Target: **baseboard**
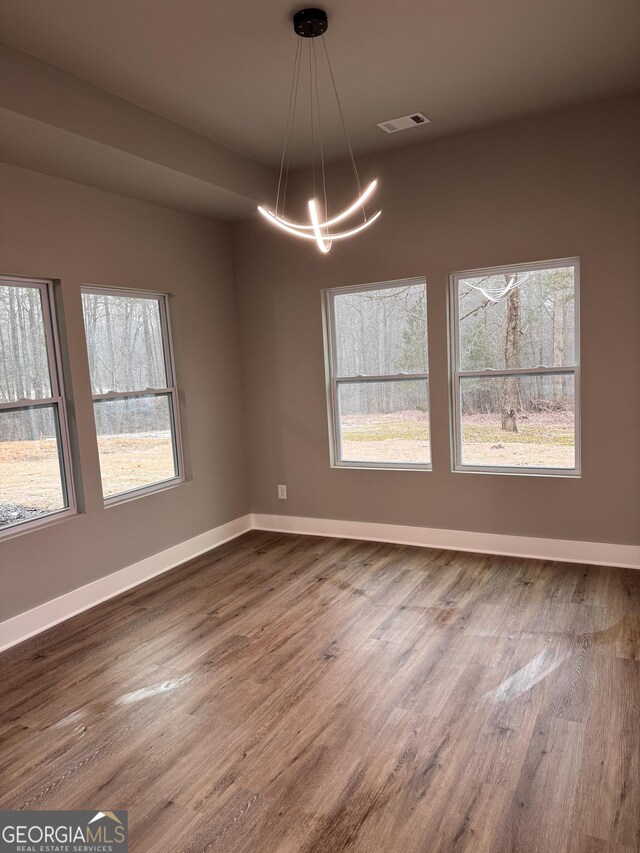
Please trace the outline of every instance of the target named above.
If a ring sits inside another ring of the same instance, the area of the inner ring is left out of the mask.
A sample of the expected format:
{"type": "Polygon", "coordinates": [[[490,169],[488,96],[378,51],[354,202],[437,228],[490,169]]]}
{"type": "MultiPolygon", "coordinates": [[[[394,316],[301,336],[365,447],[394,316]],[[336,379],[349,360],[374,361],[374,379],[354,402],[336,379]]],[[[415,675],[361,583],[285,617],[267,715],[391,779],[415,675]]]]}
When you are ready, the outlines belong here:
{"type": "Polygon", "coordinates": [[[0,652],[69,618],[190,560],[252,529],[289,533],[384,542],[442,549],[640,569],[640,546],[535,538],[376,523],[278,515],[249,514],[229,522],[70,592],[0,623],[0,652]]]}
{"type": "Polygon", "coordinates": [[[250,530],[252,526],[251,515],[245,515],[108,575],[0,623],[0,651],[19,643],[71,617],[196,557],[250,530]]]}
{"type": "Polygon", "coordinates": [[[384,542],[434,548],[559,561],[640,569],[640,546],[538,538],[376,523],[278,515],[252,514],[252,528],[270,531],[384,542]]]}

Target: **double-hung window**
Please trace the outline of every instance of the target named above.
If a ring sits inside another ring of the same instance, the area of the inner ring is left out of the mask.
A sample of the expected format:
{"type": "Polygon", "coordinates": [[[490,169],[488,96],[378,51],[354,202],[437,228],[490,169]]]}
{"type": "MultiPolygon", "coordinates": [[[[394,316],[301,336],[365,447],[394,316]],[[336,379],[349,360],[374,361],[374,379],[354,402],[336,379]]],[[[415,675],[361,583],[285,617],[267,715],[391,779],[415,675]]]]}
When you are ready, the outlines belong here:
{"type": "Polygon", "coordinates": [[[103,493],[107,504],[165,487],[183,480],[178,403],[166,295],[88,287],[82,290],[83,309],[103,493]]]}
{"type": "Polygon", "coordinates": [[[577,259],[476,270],[452,275],[450,283],[451,332],[453,375],[453,403],[456,470],[557,475],[578,475],[580,471],[579,396],[579,337],[578,318],[579,264],[577,259]]]}
{"type": "Polygon", "coordinates": [[[427,469],[431,467],[426,306],[426,283],[424,279],[410,279],[363,286],[330,289],[325,292],[325,329],[327,352],[332,465],[348,467],[427,469]]]}
{"type": "Polygon", "coordinates": [[[53,285],[48,281],[0,278],[0,535],[15,530],[16,526],[37,525],[52,517],[75,513],[73,484],[62,374],[53,301],[53,285]]]}

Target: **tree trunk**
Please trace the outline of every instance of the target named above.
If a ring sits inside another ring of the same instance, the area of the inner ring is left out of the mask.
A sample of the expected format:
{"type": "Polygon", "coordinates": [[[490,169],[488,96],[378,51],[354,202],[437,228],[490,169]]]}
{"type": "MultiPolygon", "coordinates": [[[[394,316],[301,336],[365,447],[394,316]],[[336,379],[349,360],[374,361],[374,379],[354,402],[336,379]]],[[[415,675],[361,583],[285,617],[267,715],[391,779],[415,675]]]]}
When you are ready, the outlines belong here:
{"type": "MultiPolygon", "coordinates": [[[[565,298],[563,293],[556,291],[554,297],[553,340],[553,366],[564,366],[565,332],[565,298]]],[[[566,392],[564,375],[557,375],[553,377],[554,391],[554,399],[556,403],[563,403],[566,392]]]]}
{"type": "MultiPolygon", "coordinates": [[[[515,286],[510,291],[506,301],[506,315],[505,358],[505,367],[509,369],[518,367],[518,345],[520,302],[519,287],[515,286]]],[[[516,433],[518,432],[517,421],[518,395],[517,376],[507,376],[504,382],[501,421],[502,430],[516,433]]]]}

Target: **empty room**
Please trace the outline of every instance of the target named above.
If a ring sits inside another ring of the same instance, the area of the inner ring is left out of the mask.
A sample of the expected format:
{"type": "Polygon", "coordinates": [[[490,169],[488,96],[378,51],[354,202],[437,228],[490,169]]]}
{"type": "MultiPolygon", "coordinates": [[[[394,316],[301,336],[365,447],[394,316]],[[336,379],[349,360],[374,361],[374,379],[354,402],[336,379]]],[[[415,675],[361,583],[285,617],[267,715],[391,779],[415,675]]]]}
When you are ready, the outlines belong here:
{"type": "Polygon", "coordinates": [[[274,0],[0,0],[0,852],[70,853],[640,853],[640,6],[636,0],[331,1],[316,9],[274,0]]]}

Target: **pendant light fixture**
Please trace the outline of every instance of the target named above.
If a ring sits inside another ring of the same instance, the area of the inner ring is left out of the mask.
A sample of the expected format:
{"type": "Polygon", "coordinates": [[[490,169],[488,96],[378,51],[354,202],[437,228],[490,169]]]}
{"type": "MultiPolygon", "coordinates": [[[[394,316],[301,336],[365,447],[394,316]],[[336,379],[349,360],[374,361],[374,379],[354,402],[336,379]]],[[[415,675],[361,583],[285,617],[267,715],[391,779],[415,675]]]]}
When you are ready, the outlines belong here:
{"type": "Polygon", "coordinates": [[[324,255],[330,251],[333,241],[346,239],[366,229],[381,216],[381,209],[368,217],[364,206],[379,184],[374,178],[363,191],[360,181],[324,37],[328,27],[327,13],[319,9],[303,9],[293,16],[294,31],[300,37],[295,54],[286,129],[281,161],[275,208],[270,209],[263,205],[258,206],[259,213],[273,225],[294,236],[314,242],[324,255]],[[327,67],[348,154],[351,162],[355,182],[356,198],[350,205],[335,215],[329,216],[328,210],[318,75],[318,55],[319,51],[327,67]],[[285,217],[285,208],[292,144],[300,91],[301,69],[308,67],[309,83],[307,113],[310,119],[309,137],[311,150],[312,192],[307,204],[309,223],[297,223],[285,217]],[[317,200],[317,190],[321,191],[322,203],[317,200]],[[320,52],[316,47],[316,39],[321,44],[320,52]],[[343,230],[334,228],[344,222],[343,230]],[[316,154],[320,168],[316,171],[316,154]],[[351,228],[346,221],[351,220],[351,228]]]}

